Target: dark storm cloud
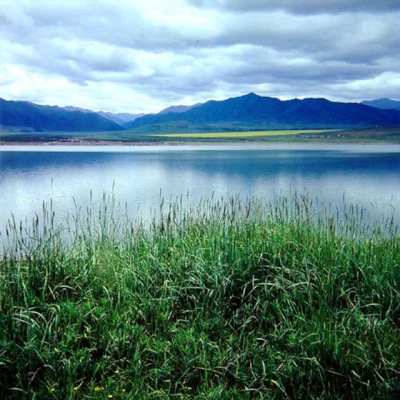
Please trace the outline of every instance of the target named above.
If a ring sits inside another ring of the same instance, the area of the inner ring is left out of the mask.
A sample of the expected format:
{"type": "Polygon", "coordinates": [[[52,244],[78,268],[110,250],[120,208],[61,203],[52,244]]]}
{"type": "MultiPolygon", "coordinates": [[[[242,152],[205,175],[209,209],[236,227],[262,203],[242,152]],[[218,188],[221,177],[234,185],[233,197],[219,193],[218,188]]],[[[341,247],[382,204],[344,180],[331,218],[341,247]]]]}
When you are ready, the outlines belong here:
{"type": "Polygon", "coordinates": [[[179,44],[177,32],[159,25],[155,22],[144,19],[140,11],[133,8],[126,9],[124,1],[120,4],[102,1],[74,1],[70,2],[64,1],[42,1],[32,2],[21,2],[21,8],[10,3],[11,10],[3,10],[4,20],[7,26],[2,29],[7,30],[7,35],[23,44],[34,44],[44,40],[51,40],[55,38],[62,38],[72,40],[77,38],[81,40],[95,41],[116,46],[145,49],[149,48],[154,49],[167,47],[173,43],[179,44]],[[12,10],[13,6],[16,10],[12,10]]]}

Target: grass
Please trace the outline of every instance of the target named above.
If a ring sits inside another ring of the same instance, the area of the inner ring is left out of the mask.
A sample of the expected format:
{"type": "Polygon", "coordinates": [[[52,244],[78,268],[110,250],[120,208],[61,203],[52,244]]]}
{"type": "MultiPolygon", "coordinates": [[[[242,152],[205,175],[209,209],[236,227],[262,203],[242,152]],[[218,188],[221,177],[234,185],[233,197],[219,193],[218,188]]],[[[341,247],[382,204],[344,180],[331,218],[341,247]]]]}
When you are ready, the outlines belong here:
{"type": "Polygon", "coordinates": [[[270,398],[275,399],[361,399],[400,398],[400,238],[391,220],[368,226],[359,207],[347,206],[343,217],[332,213],[304,196],[298,195],[291,198],[278,197],[269,205],[259,199],[241,200],[237,198],[204,200],[186,207],[182,198],[167,204],[162,201],[156,217],[148,223],[133,221],[116,212],[113,200],[105,198],[101,205],[92,205],[83,213],[80,209],[64,223],[57,225],[51,207],[45,206],[29,227],[11,220],[3,234],[3,256],[0,266],[0,399],[165,399],[169,398],[226,399],[270,398]]]}
{"type": "MultiPolygon", "coordinates": [[[[223,142],[255,142],[310,143],[316,142],[337,143],[400,143],[400,128],[394,127],[346,129],[339,130],[333,129],[310,129],[298,130],[290,129],[280,130],[260,131],[250,130],[244,133],[227,127],[222,131],[221,126],[209,127],[210,132],[198,132],[199,127],[191,128],[185,125],[180,127],[172,126],[164,129],[160,128],[150,132],[130,130],[126,131],[110,132],[20,132],[1,131],[0,136],[0,145],[13,144],[39,144],[44,143],[78,145],[91,144],[133,144],[176,143],[223,142]]],[[[244,127],[235,127],[242,129],[244,127]]]]}
{"type": "Polygon", "coordinates": [[[333,130],[328,130],[282,130],[260,131],[236,132],[218,132],[196,133],[170,133],[155,135],[149,135],[155,137],[180,138],[193,138],[197,139],[206,138],[250,138],[259,137],[282,136],[308,134],[313,135],[321,133],[329,133],[333,130]]]}

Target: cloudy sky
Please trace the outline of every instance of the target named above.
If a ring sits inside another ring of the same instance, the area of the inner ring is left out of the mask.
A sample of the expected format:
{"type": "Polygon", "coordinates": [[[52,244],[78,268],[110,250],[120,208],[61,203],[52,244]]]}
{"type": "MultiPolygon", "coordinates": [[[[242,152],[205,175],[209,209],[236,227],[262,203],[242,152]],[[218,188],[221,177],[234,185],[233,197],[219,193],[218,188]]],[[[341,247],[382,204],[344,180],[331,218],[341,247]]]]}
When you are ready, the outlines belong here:
{"type": "Polygon", "coordinates": [[[400,100],[400,0],[87,0],[0,0],[0,97],[10,100],[26,100],[38,103],[63,106],[72,105],[91,109],[118,112],[156,112],[170,105],[187,104],[242,95],[250,92],[282,99],[312,97],[323,97],[340,101],[355,101],[384,97],[400,100]]]}

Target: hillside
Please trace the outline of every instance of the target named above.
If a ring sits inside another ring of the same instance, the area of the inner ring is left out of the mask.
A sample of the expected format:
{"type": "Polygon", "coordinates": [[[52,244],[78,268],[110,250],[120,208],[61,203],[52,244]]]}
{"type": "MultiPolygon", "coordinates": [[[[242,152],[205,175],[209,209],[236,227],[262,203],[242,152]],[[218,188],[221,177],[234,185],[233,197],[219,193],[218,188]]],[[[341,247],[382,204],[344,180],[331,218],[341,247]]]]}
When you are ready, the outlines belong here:
{"type": "Polygon", "coordinates": [[[98,113],[73,107],[62,108],[55,106],[42,106],[26,102],[0,100],[0,127],[4,130],[24,132],[115,132],[114,138],[149,134],[239,131],[249,131],[291,129],[355,129],[400,127],[400,110],[375,108],[377,107],[400,102],[384,99],[371,101],[374,107],[366,104],[333,102],[323,98],[296,99],[283,101],[276,98],[259,96],[253,93],[242,96],[219,101],[212,100],[205,103],[188,106],[171,106],[157,114],[147,114],[126,123],[126,118],[136,118],[135,114],[116,114],[98,113]],[[126,134],[116,133],[127,129],[126,134]]]}
{"type": "Polygon", "coordinates": [[[382,98],[380,99],[370,100],[366,100],[361,103],[367,105],[380,109],[391,109],[400,110],[400,101],[398,101],[386,98],[382,98]]]}
{"type": "Polygon", "coordinates": [[[183,105],[179,105],[177,106],[170,106],[164,109],[157,114],[157,115],[161,115],[171,113],[182,113],[187,111],[191,109],[197,105],[187,106],[183,105]]]}
{"type": "Polygon", "coordinates": [[[100,111],[94,111],[77,107],[71,106],[65,106],[67,107],[62,107],[63,110],[70,111],[79,111],[87,113],[95,113],[122,126],[123,124],[134,120],[139,117],[146,115],[142,113],[138,114],[122,113],[116,113],[100,111]]]}
{"type": "Polygon", "coordinates": [[[171,112],[166,114],[147,115],[124,125],[127,128],[142,132],[170,132],[175,130],[180,132],[192,130],[198,131],[225,130],[295,129],[316,128],[352,128],[374,126],[388,127],[389,126],[400,126],[400,111],[390,110],[380,110],[360,103],[346,103],[332,102],[323,98],[317,99],[312,98],[301,100],[296,99],[284,101],[269,97],[263,97],[251,93],[246,95],[221,101],[208,101],[184,112],[176,113],[171,112]]]}
{"type": "Polygon", "coordinates": [[[118,131],[124,129],[120,125],[93,112],[73,111],[65,110],[56,106],[42,106],[27,102],[19,101],[7,101],[0,98],[0,127],[4,129],[9,128],[16,128],[27,131],[37,131],[41,132],[48,131],[89,132],[108,131],[118,131]]]}

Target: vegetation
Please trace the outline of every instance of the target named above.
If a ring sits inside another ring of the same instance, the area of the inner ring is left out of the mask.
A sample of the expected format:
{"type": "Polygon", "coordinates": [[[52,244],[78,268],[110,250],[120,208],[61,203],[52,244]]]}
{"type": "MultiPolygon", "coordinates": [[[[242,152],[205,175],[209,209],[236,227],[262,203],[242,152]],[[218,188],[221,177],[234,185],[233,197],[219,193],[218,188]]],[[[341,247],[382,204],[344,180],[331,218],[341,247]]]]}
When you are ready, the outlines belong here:
{"type": "Polygon", "coordinates": [[[157,135],[152,135],[157,137],[178,138],[195,138],[199,139],[206,138],[218,138],[222,139],[229,138],[249,138],[258,137],[283,136],[292,135],[309,134],[329,133],[329,130],[270,130],[268,131],[255,131],[233,132],[220,132],[198,133],[177,133],[157,135]]]}
{"type": "Polygon", "coordinates": [[[12,130],[19,128],[24,131],[36,131],[40,132],[52,130],[53,131],[64,131],[77,132],[88,131],[92,132],[105,131],[116,131],[124,129],[118,124],[96,113],[90,112],[83,112],[75,110],[68,111],[56,106],[44,106],[28,102],[20,101],[7,101],[0,98],[0,107],[1,113],[0,118],[0,127],[7,127],[12,130]]]}
{"type": "Polygon", "coordinates": [[[177,143],[222,142],[226,143],[235,142],[276,142],[295,143],[299,142],[306,143],[320,142],[335,143],[361,142],[382,143],[400,143],[400,127],[384,128],[369,128],[345,130],[335,130],[331,129],[319,130],[281,130],[259,131],[255,130],[243,131],[238,130],[220,131],[216,125],[211,132],[199,132],[190,129],[183,133],[177,133],[176,129],[168,133],[159,134],[158,132],[146,133],[138,133],[134,131],[102,132],[28,132],[0,131],[0,144],[40,144],[45,143],[74,145],[79,144],[132,144],[177,143]]]}
{"type": "Polygon", "coordinates": [[[165,205],[163,200],[152,222],[132,221],[119,211],[112,199],[107,199],[99,206],[93,204],[84,213],[80,210],[59,226],[49,205],[28,227],[11,219],[2,235],[3,253],[0,266],[0,399],[13,399],[202,398],[229,399],[266,398],[281,399],[400,398],[400,237],[391,220],[368,224],[360,207],[346,206],[341,216],[302,196],[290,198],[278,198],[268,205],[258,198],[240,202],[239,198],[202,200],[198,205],[186,205],[182,198],[165,205]]]}
{"type": "Polygon", "coordinates": [[[242,96],[228,99],[221,101],[209,101],[191,108],[183,113],[165,113],[153,115],[149,114],[124,124],[125,128],[132,129],[139,133],[174,133],[197,132],[269,130],[284,129],[347,129],[362,128],[371,126],[380,127],[400,126],[400,112],[396,110],[383,110],[356,103],[346,103],[334,102],[321,98],[306,98],[301,100],[297,99],[282,101],[276,98],[259,96],[253,93],[242,96]]]}
{"type": "Polygon", "coordinates": [[[282,101],[276,98],[258,96],[254,92],[246,95],[219,101],[210,101],[192,106],[171,106],[157,114],[148,114],[137,118],[133,115],[116,115],[70,107],[44,106],[22,101],[8,101],[0,98],[1,119],[0,129],[27,134],[36,132],[39,136],[46,136],[48,132],[53,137],[66,132],[96,133],[107,132],[113,137],[119,131],[124,137],[127,130],[130,137],[151,134],[182,133],[211,133],[215,132],[258,131],[301,129],[361,129],[372,127],[388,128],[400,126],[400,111],[394,109],[398,104],[387,99],[380,99],[371,103],[377,107],[370,107],[363,104],[333,102],[323,98],[308,98],[282,101]]]}

